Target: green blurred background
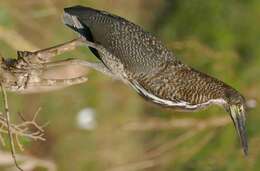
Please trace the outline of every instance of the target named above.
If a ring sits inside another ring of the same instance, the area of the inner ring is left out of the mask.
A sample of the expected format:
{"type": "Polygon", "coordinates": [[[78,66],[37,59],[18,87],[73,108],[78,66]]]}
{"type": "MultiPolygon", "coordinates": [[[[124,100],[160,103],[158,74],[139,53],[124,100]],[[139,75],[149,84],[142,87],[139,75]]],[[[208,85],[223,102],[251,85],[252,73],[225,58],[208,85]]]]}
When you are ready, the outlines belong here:
{"type": "MultiPolygon", "coordinates": [[[[40,159],[47,159],[53,161],[59,171],[98,171],[102,170],[125,171],[137,171],[141,170],[158,171],[182,171],[186,170],[207,171],[243,171],[260,169],[260,118],[258,105],[260,94],[260,0],[212,0],[208,1],[202,0],[80,0],[0,0],[0,52],[7,57],[16,57],[16,50],[36,50],[52,46],[70,40],[76,36],[73,32],[64,26],[61,18],[63,8],[79,4],[109,11],[124,17],[142,26],[156,35],[184,62],[201,71],[205,72],[222,80],[239,90],[255,107],[249,110],[247,124],[250,148],[248,157],[243,156],[240,145],[231,121],[221,126],[207,126],[203,130],[198,126],[176,128],[170,123],[181,119],[185,121],[191,119],[196,123],[210,119],[228,116],[220,107],[211,107],[207,110],[194,113],[182,113],[162,108],[146,102],[136,94],[133,90],[122,83],[111,79],[95,71],[88,72],[89,81],[83,84],[53,92],[28,95],[20,95],[9,93],[9,101],[13,120],[17,119],[16,112],[23,112],[26,118],[31,118],[38,108],[43,107],[38,119],[39,123],[51,122],[45,129],[46,142],[38,142],[23,140],[25,151],[21,153],[30,155],[40,159]],[[77,122],[78,112],[85,108],[89,108],[95,111],[95,127],[90,129],[81,129],[77,122]],[[152,129],[141,130],[150,123],[158,126],[152,129]],[[128,129],[128,123],[136,123],[135,130],[128,129]],[[168,125],[160,128],[160,124],[168,125]]],[[[74,57],[96,61],[94,57],[87,48],[82,47],[74,51],[58,57],[57,59],[74,57]]],[[[34,170],[46,170],[39,167],[34,170]]],[[[4,170],[4,167],[0,166],[0,170],[4,170]]]]}

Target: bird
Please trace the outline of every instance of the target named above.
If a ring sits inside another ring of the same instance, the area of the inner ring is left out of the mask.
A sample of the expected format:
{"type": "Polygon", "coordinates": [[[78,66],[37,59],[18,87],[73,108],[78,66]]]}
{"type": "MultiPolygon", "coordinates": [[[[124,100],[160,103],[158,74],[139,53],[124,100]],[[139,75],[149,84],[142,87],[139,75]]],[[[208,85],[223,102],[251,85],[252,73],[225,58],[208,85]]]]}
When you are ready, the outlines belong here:
{"type": "Polygon", "coordinates": [[[220,80],[197,70],[185,64],[157,38],[151,33],[145,30],[140,26],[120,16],[105,11],[83,6],[77,5],[70,7],[64,8],[64,13],[63,20],[64,24],[77,33],[83,38],[93,54],[98,58],[103,72],[113,76],[121,80],[132,87],[136,92],[147,100],[164,107],[171,108],[175,110],[195,112],[207,108],[212,105],[217,105],[223,107],[226,112],[230,115],[239,138],[244,154],[248,155],[248,143],[246,129],[246,101],[242,94],[234,88],[220,80]]]}

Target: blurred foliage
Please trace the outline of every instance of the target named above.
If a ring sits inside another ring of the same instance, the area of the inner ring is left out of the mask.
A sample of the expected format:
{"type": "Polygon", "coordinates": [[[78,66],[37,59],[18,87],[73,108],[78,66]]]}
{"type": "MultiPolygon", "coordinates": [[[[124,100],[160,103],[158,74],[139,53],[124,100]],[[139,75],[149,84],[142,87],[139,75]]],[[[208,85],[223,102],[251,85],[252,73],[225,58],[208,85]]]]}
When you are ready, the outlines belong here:
{"type": "MultiPolygon", "coordinates": [[[[31,0],[18,1],[14,0],[1,0],[0,5],[0,52],[9,57],[15,55],[15,50],[33,50],[51,46],[74,38],[76,35],[64,26],[61,20],[62,8],[73,5],[80,4],[106,10],[122,16],[141,25],[147,30],[151,31],[166,43],[169,48],[173,50],[178,58],[197,69],[210,74],[224,81],[233,86],[243,93],[247,99],[254,99],[259,103],[260,67],[260,0],[213,0],[209,1],[201,0],[134,0],[130,1],[116,0],[43,0],[39,1],[31,0]],[[14,31],[20,35],[13,43],[7,42],[1,27],[8,31],[14,31]],[[22,45],[15,42],[21,38],[25,39],[27,49],[22,45]]],[[[89,79],[87,83],[55,92],[27,95],[9,94],[10,104],[13,113],[21,111],[30,119],[39,106],[43,108],[40,117],[42,123],[50,121],[50,125],[46,129],[47,142],[26,142],[26,153],[42,158],[48,158],[54,160],[60,171],[111,170],[143,161],[149,154],[150,150],[176,140],[190,130],[181,130],[125,131],[121,127],[131,121],[139,121],[145,123],[147,119],[154,118],[160,119],[165,121],[176,118],[206,118],[227,115],[222,109],[215,107],[196,113],[182,113],[160,108],[144,101],[131,89],[120,82],[112,80],[97,72],[89,72],[89,79]],[[90,131],[80,130],[76,123],[76,115],[84,107],[89,107],[95,109],[97,116],[97,128],[90,131]]],[[[260,110],[258,106],[248,112],[248,126],[250,153],[246,159],[243,155],[232,124],[216,129],[202,130],[195,135],[158,156],[152,159],[156,165],[146,162],[147,169],[137,168],[131,168],[127,170],[149,170],[182,171],[186,170],[211,171],[226,170],[235,171],[253,170],[258,171],[260,167],[260,138],[259,134],[260,110]]],[[[87,48],[83,47],[70,53],[63,55],[57,58],[76,57],[91,60],[96,60],[87,48]]],[[[16,119],[15,114],[12,119],[16,119]]]]}

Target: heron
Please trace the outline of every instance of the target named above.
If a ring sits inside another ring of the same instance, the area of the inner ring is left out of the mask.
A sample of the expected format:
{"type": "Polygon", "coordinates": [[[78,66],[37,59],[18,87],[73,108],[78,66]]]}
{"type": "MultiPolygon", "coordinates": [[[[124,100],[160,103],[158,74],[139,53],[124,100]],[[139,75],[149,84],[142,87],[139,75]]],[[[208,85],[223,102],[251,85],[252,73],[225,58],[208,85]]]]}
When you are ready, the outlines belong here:
{"type": "Polygon", "coordinates": [[[129,85],[140,95],[149,101],[159,105],[177,110],[194,112],[208,107],[212,105],[219,105],[229,114],[232,120],[239,138],[244,154],[248,155],[248,146],[246,130],[246,102],[244,97],[238,91],[222,81],[197,70],[185,64],[158,39],[151,33],[146,31],[140,26],[122,17],[105,11],[83,6],[73,6],[64,9],[64,24],[79,34],[94,55],[99,59],[98,63],[93,64],[102,72],[120,80],[129,85]]]}

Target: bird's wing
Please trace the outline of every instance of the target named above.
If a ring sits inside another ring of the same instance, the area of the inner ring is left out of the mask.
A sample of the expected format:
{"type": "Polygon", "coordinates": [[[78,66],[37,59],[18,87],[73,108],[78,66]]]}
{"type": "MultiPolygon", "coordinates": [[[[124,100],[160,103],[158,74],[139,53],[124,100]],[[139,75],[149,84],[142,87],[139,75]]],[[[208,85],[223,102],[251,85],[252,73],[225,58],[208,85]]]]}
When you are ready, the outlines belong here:
{"type": "Polygon", "coordinates": [[[169,99],[155,94],[150,92],[147,90],[137,82],[135,81],[134,81],[129,84],[137,91],[137,93],[140,95],[146,99],[146,100],[151,101],[155,103],[164,107],[169,107],[174,109],[178,111],[186,111],[184,112],[195,111],[200,110],[205,108],[212,104],[221,104],[226,103],[222,100],[224,99],[211,99],[205,102],[193,104],[193,103],[183,100],[175,96],[173,96],[169,99]]]}
{"type": "MultiPolygon", "coordinates": [[[[83,36],[88,38],[92,41],[101,45],[109,51],[116,57],[118,58],[127,70],[134,72],[150,72],[156,69],[160,64],[165,62],[169,60],[177,60],[169,50],[163,45],[161,41],[157,40],[153,35],[143,30],[140,26],[136,25],[129,21],[125,19],[115,15],[110,14],[106,12],[97,10],[91,8],[79,6],[74,6],[76,7],[64,8],[65,15],[73,16],[78,22],[68,21],[65,20],[65,24],[69,26],[77,32],[83,36]]],[[[95,52],[96,56],[98,54],[95,52]]]]}
{"type": "Polygon", "coordinates": [[[165,106],[179,108],[182,110],[192,111],[204,108],[211,104],[221,104],[225,103],[222,97],[222,90],[223,84],[219,81],[206,75],[191,68],[185,65],[179,66],[175,66],[174,63],[168,63],[165,66],[160,68],[157,73],[144,74],[138,75],[131,75],[129,81],[131,86],[141,95],[147,99],[149,99],[155,103],[165,106]]]}
{"type": "Polygon", "coordinates": [[[191,103],[181,100],[176,97],[174,98],[168,99],[161,97],[158,96],[153,93],[152,93],[147,90],[136,81],[134,80],[135,81],[131,81],[130,84],[137,92],[140,95],[149,101],[151,101],[155,103],[163,106],[166,107],[176,108],[177,110],[188,111],[192,111],[197,109],[198,107],[198,105],[192,105],[191,103]]]}

